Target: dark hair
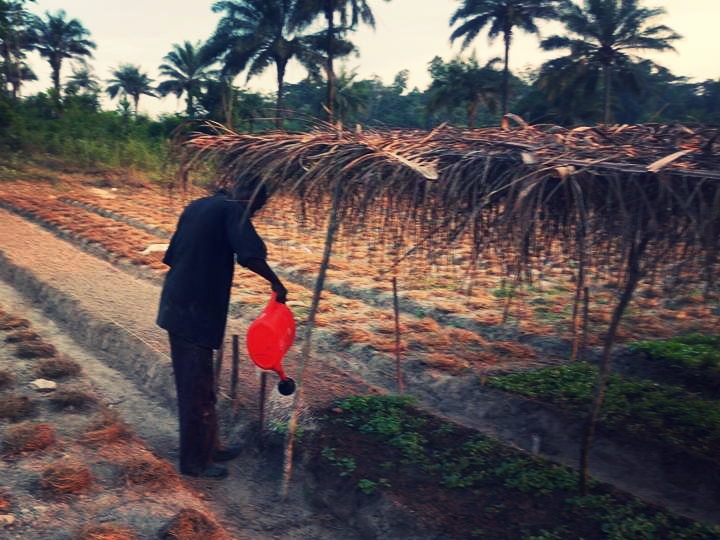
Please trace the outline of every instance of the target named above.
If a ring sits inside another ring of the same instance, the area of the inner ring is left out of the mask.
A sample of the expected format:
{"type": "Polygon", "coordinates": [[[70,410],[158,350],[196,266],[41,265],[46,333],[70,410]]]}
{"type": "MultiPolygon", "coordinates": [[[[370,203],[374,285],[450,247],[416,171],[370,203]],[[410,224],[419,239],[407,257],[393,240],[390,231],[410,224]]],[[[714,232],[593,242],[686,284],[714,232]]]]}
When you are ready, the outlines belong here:
{"type": "Polygon", "coordinates": [[[251,208],[254,210],[258,210],[265,206],[269,197],[267,188],[260,178],[256,177],[249,179],[245,178],[241,178],[235,183],[233,191],[233,198],[239,201],[248,202],[252,201],[251,208]]]}

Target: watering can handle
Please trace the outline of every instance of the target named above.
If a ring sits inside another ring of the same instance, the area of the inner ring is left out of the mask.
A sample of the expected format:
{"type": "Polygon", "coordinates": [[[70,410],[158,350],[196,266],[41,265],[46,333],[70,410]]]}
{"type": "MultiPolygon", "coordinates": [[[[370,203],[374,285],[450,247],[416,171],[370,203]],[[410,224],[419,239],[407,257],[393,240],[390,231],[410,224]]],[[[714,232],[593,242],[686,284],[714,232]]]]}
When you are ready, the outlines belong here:
{"type": "Polygon", "coordinates": [[[284,305],[277,301],[277,294],[274,290],[271,294],[270,300],[268,302],[265,309],[266,309],[270,312],[274,311],[275,308],[279,305],[284,305]]]}

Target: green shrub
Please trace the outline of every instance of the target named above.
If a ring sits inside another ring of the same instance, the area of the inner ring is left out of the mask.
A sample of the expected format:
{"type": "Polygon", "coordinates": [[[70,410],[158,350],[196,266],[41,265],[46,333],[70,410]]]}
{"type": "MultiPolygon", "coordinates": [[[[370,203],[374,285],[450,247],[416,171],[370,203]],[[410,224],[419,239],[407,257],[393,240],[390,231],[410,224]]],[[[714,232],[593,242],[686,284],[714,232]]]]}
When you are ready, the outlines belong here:
{"type": "Polygon", "coordinates": [[[629,344],[629,348],[633,351],[643,353],[653,359],[662,359],[685,368],[707,370],[720,374],[720,336],[708,336],[700,334],[689,334],[665,340],[652,340],[636,342],[629,344]]]}

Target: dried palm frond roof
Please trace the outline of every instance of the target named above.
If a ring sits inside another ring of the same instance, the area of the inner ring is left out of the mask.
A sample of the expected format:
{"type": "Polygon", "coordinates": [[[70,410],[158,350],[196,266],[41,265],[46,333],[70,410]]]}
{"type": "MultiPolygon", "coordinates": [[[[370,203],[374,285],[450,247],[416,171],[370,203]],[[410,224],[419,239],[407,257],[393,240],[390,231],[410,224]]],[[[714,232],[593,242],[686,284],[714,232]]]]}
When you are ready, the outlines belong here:
{"type": "MultiPolygon", "coordinates": [[[[187,140],[186,147],[196,159],[207,155],[215,158],[225,183],[232,183],[249,171],[262,177],[271,191],[294,196],[303,211],[327,213],[331,200],[341,220],[361,228],[371,219],[377,235],[395,235],[413,230],[420,238],[440,233],[444,243],[468,232],[479,249],[490,233],[525,253],[532,236],[592,234],[620,249],[641,236],[649,241],[664,240],[666,245],[691,244],[715,253],[720,247],[720,129],[716,127],[654,124],[565,128],[547,125],[530,126],[514,115],[506,115],[505,127],[463,130],[444,125],[431,131],[409,130],[361,131],[318,129],[305,133],[238,134],[217,126],[212,134],[199,134],[187,140]]],[[[589,241],[584,247],[592,252],[589,241]]]]}
{"type": "Polygon", "coordinates": [[[498,154],[519,153],[525,164],[555,164],[559,166],[591,167],[597,170],[608,169],[630,172],[656,172],[662,170],[671,174],[720,178],[720,127],[651,124],[638,125],[562,127],[551,125],[528,125],[518,118],[519,128],[488,128],[463,131],[444,129],[435,134],[432,139],[435,144],[440,143],[462,150],[482,150],[498,154]]]}
{"type": "Polygon", "coordinates": [[[244,169],[254,167],[286,177],[309,173],[312,168],[331,160],[336,164],[335,171],[349,177],[377,171],[405,175],[416,174],[428,179],[436,179],[441,172],[438,167],[443,161],[448,165],[460,155],[470,154],[508,158],[521,161],[527,165],[589,167],[599,171],[609,169],[631,173],[663,171],[668,174],[720,179],[720,127],[652,124],[635,125],[563,127],[552,125],[529,125],[514,115],[507,115],[518,122],[518,127],[466,129],[454,128],[444,124],[431,131],[409,130],[357,131],[318,129],[305,133],[272,132],[263,134],[239,134],[213,124],[215,134],[196,134],[187,145],[195,151],[224,154],[226,179],[231,179],[244,169]]]}

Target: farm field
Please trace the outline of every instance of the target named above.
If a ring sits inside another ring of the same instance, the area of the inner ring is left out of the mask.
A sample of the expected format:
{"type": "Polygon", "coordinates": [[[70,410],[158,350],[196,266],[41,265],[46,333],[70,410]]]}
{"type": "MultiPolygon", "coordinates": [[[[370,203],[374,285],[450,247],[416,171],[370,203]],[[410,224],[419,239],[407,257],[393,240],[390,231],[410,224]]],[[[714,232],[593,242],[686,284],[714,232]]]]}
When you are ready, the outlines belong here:
{"type": "MultiPolygon", "coordinates": [[[[638,527],[673,532],[677,538],[713,538],[713,531],[670,517],[599,484],[589,500],[572,499],[572,472],[549,469],[558,482],[550,481],[540,458],[508,449],[500,452],[493,441],[473,437],[471,419],[479,414],[472,407],[473,391],[509,397],[507,403],[522,403],[521,412],[546,407],[575,419],[582,417],[582,401],[572,409],[552,392],[541,395],[503,377],[507,374],[537,373],[567,366],[572,348],[571,316],[574,291],[572,267],[559,246],[551,248],[531,284],[513,286],[507,269],[487,255],[481,268],[468,269],[468,252],[460,246],[426,264],[424,256],[410,257],[395,271],[390,271],[392,255],[371,239],[343,238],[336,245],[316,322],[316,340],[337,359],[312,357],[304,375],[307,406],[316,410],[323,426],[302,451],[318,473],[355,504],[362,505],[382,493],[451,538],[577,538],[577,525],[586,518],[596,525],[583,532],[583,538],[633,538],[628,515],[644,517],[638,527]],[[403,433],[412,434],[418,425],[405,416],[406,402],[352,400],[336,405],[334,400],[356,395],[394,393],[398,387],[394,371],[396,352],[401,357],[406,394],[438,405],[439,412],[460,422],[453,427],[435,425],[438,420],[416,412],[408,414],[446,438],[428,439],[426,450],[386,442],[387,430],[379,429],[368,438],[352,428],[368,424],[403,424],[403,433]],[[463,465],[451,471],[459,456],[444,456],[447,471],[427,487],[417,480],[438,468],[427,463],[428,457],[455,446],[472,449],[463,465]],[[392,303],[392,277],[397,279],[400,309],[399,349],[392,303]],[[377,464],[360,458],[393,447],[382,471],[377,464]],[[623,502],[601,517],[598,508],[613,508],[606,497],[617,497],[623,502]],[[536,461],[540,469],[527,477],[511,472],[535,468],[536,461]],[[402,466],[390,472],[390,463],[402,463],[409,467],[409,480],[402,466]],[[546,501],[571,501],[561,510],[546,501]],[[480,479],[479,469],[497,472],[480,479]],[[458,505],[469,499],[473,504],[463,510],[458,505]],[[488,452],[498,459],[490,462],[488,452]]],[[[54,183],[10,182],[0,183],[0,205],[134,274],[159,284],[163,274],[162,253],[146,250],[150,246],[167,242],[183,204],[199,192],[184,197],[145,185],[125,186],[69,175],[54,183]]],[[[300,324],[301,338],[323,247],[323,225],[299,224],[288,202],[277,200],[254,221],[268,245],[271,261],[288,285],[290,302],[300,324]]],[[[621,328],[620,345],[689,333],[711,334],[720,327],[718,297],[704,298],[698,289],[679,290],[670,299],[657,292],[657,282],[641,285],[621,328]]],[[[617,293],[612,287],[613,269],[597,268],[591,274],[584,359],[594,360],[617,293]]],[[[619,373],[662,385],[682,382],[673,369],[661,369],[641,353],[620,347],[617,365],[619,373]]],[[[241,331],[248,306],[262,306],[267,297],[263,283],[238,270],[233,295],[233,331],[241,331]]],[[[699,430],[675,438],[674,452],[701,450],[700,458],[715,462],[720,440],[713,431],[697,445],[699,430]]],[[[667,446],[667,440],[654,441],[661,433],[622,421],[608,422],[607,430],[644,444],[667,446]]],[[[704,406],[717,409],[717,387],[696,388],[686,379],[687,394],[703,400],[704,406]]],[[[288,363],[289,371],[300,369],[293,358],[288,363]]]]}

